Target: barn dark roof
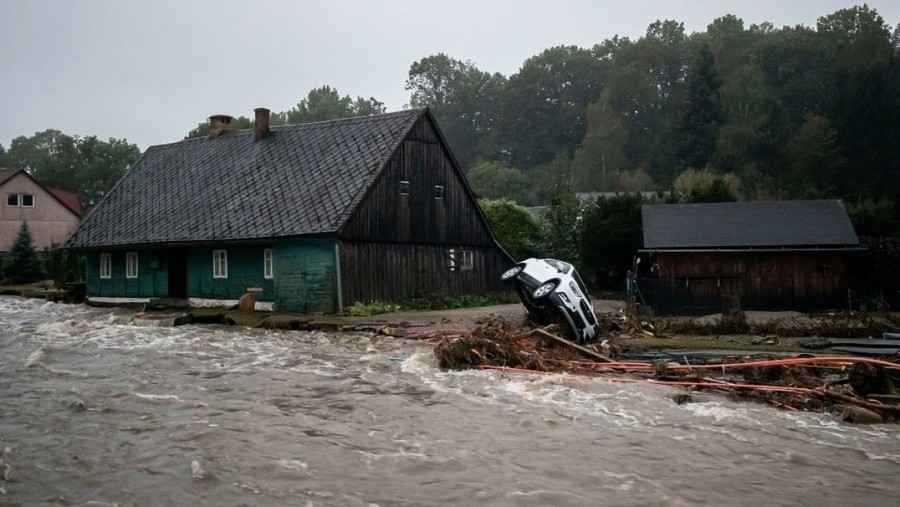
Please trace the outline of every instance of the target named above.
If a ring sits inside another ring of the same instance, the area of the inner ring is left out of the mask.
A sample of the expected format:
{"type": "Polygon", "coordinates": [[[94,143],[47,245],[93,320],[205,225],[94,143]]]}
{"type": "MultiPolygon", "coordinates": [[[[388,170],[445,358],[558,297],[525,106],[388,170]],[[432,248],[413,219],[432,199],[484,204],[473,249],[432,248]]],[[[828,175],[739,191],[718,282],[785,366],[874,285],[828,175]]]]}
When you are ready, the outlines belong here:
{"type": "Polygon", "coordinates": [[[370,116],[295,125],[272,127],[270,135],[256,142],[252,130],[229,133],[217,138],[196,138],[148,148],[141,158],[87,217],[68,244],[75,248],[180,242],[219,241],[285,237],[336,232],[348,218],[395,149],[425,110],[410,110],[370,116]]]}
{"type": "Polygon", "coordinates": [[[644,249],[710,249],[733,248],[823,248],[858,247],[859,241],[841,200],[743,202],[727,203],[651,205],[642,206],[644,249]]]}

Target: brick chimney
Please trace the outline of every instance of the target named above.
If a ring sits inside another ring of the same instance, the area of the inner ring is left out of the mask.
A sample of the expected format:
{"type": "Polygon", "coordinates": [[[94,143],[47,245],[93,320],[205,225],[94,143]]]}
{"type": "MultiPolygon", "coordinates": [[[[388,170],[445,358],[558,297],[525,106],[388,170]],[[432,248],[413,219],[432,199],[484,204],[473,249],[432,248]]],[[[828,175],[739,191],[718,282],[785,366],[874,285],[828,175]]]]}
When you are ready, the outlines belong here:
{"type": "Polygon", "coordinates": [[[270,134],[270,110],[263,107],[254,108],[255,118],[255,140],[258,141],[266,137],[270,134]]]}
{"type": "Polygon", "coordinates": [[[209,117],[209,121],[208,138],[212,139],[220,136],[230,131],[236,130],[236,126],[234,123],[234,118],[231,116],[223,114],[217,114],[209,117]]]}

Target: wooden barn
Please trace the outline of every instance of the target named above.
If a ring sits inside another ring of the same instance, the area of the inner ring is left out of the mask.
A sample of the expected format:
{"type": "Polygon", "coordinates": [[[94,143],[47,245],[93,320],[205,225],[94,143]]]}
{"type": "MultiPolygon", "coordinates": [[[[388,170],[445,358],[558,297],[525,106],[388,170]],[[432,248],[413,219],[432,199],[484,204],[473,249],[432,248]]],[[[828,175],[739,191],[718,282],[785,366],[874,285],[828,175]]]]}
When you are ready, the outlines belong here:
{"type": "Polygon", "coordinates": [[[231,116],[211,116],[209,136],[150,147],[85,220],[70,240],[69,247],[88,253],[88,298],[103,302],[142,302],[154,298],[187,299],[193,305],[232,305],[244,292],[256,292],[259,309],[307,312],[335,312],[356,301],[395,300],[427,294],[472,294],[501,289],[498,276],[512,261],[496,243],[473,194],[434,119],[426,109],[305,124],[269,127],[269,110],[259,108],[254,130],[235,130],[231,116]]]}
{"type": "Polygon", "coordinates": [[[643,248],[640,252],[639,286],[646,301],[657,313],[684,314],[717,312],[724,309],[767,310],[807,310],[846,308],[848,303],[849,269],[851,257],[863,250],[842,202],[838,200],[812,200],[806,201],[743,202],[727,203],[650,205],[642,206],[643,248]]]}

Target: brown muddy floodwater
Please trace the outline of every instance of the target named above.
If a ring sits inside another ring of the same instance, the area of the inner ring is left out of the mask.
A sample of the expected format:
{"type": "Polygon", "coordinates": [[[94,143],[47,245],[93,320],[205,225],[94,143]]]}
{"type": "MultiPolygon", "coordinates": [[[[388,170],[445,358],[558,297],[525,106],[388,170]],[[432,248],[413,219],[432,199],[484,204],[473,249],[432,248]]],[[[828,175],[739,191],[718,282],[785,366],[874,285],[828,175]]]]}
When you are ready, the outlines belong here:
{"type": "Polygon", "coordinates": [[[560,376],[501,375],[494,372],[442,372],[436,368],[427,345],[361,334],[340,335],[309,332],[280,332],[204,326],[153,328],[128,325],[128,313],[13,298],[0,298],[0,448],[7,447],[13,482],[1,481],[0,505],[528,505],[897,505],[900,500],[900,432],[897,425],[846,426],[827,414],[793,413],[708,395],[697,404],[675,405],[669,388],[560,376]]]}

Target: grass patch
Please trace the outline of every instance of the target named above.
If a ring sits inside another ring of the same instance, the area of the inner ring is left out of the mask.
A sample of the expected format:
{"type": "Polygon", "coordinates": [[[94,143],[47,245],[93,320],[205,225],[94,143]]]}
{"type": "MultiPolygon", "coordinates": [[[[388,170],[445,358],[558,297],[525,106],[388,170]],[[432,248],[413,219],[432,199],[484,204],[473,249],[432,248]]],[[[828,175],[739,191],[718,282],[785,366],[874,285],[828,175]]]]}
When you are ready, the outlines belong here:
{"type": "Polygon", "coordinates": [[[438,310],[467,308],[498,305],[519,302],[518,298],[511,292],[495,292],[497,293],[463,295],[457,296],[449,296],[437,294],[420,296],[407,299],[401,302],[401,306],[405,309],[418,310],[438,310]]]}
{"type": "Polygon", "coordinates": [[[361,317],[366,317],[379,314],[395,312],[400,310],[401,306],[397,304],[388,303],[380,301],[371,301],[366,303],[356,302],[346,310],[350,316],[361,317]]]}

